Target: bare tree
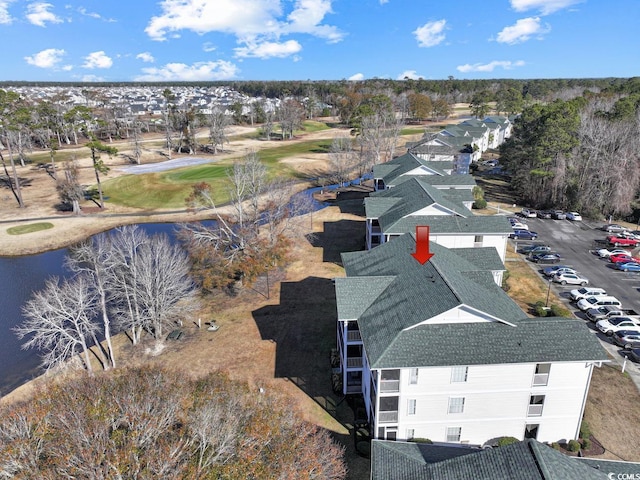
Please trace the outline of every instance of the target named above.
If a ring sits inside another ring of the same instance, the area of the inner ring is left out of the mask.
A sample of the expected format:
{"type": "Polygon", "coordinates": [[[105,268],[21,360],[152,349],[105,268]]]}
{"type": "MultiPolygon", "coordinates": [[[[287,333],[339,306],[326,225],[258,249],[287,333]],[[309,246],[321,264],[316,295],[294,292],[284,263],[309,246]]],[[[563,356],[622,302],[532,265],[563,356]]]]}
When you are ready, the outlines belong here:
{"type": "Polygon", "coordinates": [[[402,127],[402,120],[397,118],[390,112],[377,112],[370,115],[363,116],[361,120],[360,134],[356,137],[361,146],[361,156],[359,164],[359,176],[362,177],[364,173],[369,172],[373,166],[389,160],[393,157],[397,143],[402,127]]]}
{"type": "Polygon", "coordinates": [[[221,109],[215,108],[211,114],[207,116],[209,128],[209,141],[213,148],[214,154],[217,154],[218,146],[224,149],[224,143],[229,141],[226,135],[226,130],[231,121],[229,117],[221,109]]]}
{"type": "Polygon", "coordinates": [[[138,266],[136,267],[138,284],[137,286],[139,306],[145,329],[153,333],[156,341],[162,341],[165,328],[176,324],[178,320],[188,318],[199,306],[196,296],[195,286],[189,274],[190,270],[189,256],[177,245],[172,245],[166,235],[155,235],[141,245],[137,256],[138,266]]]}
{"type": "Polygon", "coordinates": [[[98,344],[96,336],[99,330],[97,324],[93,322],[97,299],[95,293],[91,288],[89,279],[83,275],[79,275],[70,280],[63,280],[62,284],[57,277],[47,281],[43,290],[35,292],[23,308],[24,322],[14,330],[20,339],[28,338],[22,348],[37,348],[42,351],[43,365],[48,369],[61,365],[74,356],[80,354],[87,372],[92,372],[89,351],[90,343],[98,344]]]}
{"type": "Polygon", "coordinates": [[[210,478],[263,478],[286,479],[293,478],[339,480],[346,476],[342,448],[335,444],[327,432],[300,419],[284,399],[268,394],[256,395],[254,389],[216,373],[195,381],[180,371],[169,372],[156,368],[115,370],[111,375],[77,378],[61,383],[52,383],[34,395],[30,402],[3,406],[0,411],[0,478],[39,478],[50,480],[63,478],[114,479],[180,478],[187,480],[210,478]]]}
{"type": "Polygon", "coordinates": [[[116,361],[111,339],[111,320],[108,313],[108,304],[110,273],[109,270],[110,264],[108,260],[111,254],[112,250],[110,243],[106,235],[99,235],[78,245],[70,250],[70,254],[66,259],[65,266],[74,272],[80,273],[89,278],[98,298],[99,309],[102,319],[102,331],[104,335],[107,346],[107,356],[110,366],[115,367],[116,361]]]}
{"type": "Polygon", "coordinates": [[[288,137],[289,139],[293,138],[293,132],[297,129],[301,128],[304,119],[305,113],[304,107],[296,100],[289,98],[282,101],[278,110],[278,116],[283,136],[283,140],[288,137]]]}
{"type": "Polygon", "coordinates": [[[341,137],[334,137],[331,144],[329,156],[331,169],[330,174],[333,181],[341,186],[349,180],[354,173],[355,167],[358,160],[357,152],[353,152],[352,139],[346,136],[341,137]]]}
{"type": "Polygon", "coordinates": [[[78,165],[75,160],[70,162],[65,162],[63,169],[64,171],[64,178],[58,179],[56,187],[63,205],[71,204],[73,213],[76,215],[80,215],[80,207],[79,202],[84,196],[84,189],[80,184],[78,178],[78,165]]]}

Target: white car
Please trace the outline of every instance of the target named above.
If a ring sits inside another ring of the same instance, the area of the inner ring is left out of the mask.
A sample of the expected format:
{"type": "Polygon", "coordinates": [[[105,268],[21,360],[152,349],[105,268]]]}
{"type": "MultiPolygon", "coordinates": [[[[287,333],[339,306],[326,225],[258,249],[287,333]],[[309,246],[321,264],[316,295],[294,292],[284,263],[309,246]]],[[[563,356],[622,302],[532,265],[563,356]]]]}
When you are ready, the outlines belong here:
{"type": "Polygon", "coordinates": [[[573,301],[578,301],[584,298],[591,296],[606,295],[605,289],[594,287],[582,287],[581,289],[575,289],[570,291],[570,296],[573,301]]]}
{"type": "Polygon", "coordinates": [[[637,320],[632,319],[628,317],[612,317],[614,318],[600,320],[596,322],[596,326],[598,330],[607,335],[612,336],[616,332],[620,330],[634,330],[640,332],[640,326],[637,320]]]}
{"type": "Polygon", "coordinates": [[[527,218],[535,218],[537,217],[537,213],[535,210],[526,208],[522,208],[521,213],[521,215],[527,218]]]}
{"type": "Polygon", "coordinates": [[[566,214],[566,218],[567,220],[576,221],[582,221],[582,219],[581,215],[577,212],[567,212],[566,214]]]}
{"type": "Polygon", "coordinates": [[[612,255],[621,254],[626,254],[630,253],[627,250],[623,249],[613,249],[611,250],[603,248],[598,250],[597,253],[600,258],[608,258],[612,255]]]}
{"type": "Polygon", "coordinates": [[[517,221],[511,220],[511,225],[514,230],[519,230],[517,229],[525,230],[529,230],[529,226],[527,224],[517,221]]]}
{"type": "Polygon", "coordinates": [[[589,282],[589,280],[575,273],[561,272],[556,274],[553,278],[553,282],[563,285],[569,284],[576,285],[586,286],[589,282]]]}

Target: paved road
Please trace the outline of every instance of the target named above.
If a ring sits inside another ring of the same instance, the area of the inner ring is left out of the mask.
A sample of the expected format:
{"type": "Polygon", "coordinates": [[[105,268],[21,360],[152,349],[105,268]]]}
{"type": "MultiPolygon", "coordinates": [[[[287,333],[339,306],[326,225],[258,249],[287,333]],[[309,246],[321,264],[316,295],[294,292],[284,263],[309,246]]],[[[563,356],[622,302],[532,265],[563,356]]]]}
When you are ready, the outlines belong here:
{"type": "MultiPolygon", "coordinates": [[[[571,266],[589,280],[591,286],[604,288],[610,294],[618,298],[622,303],[623,308],[632,308],[640,313],[640,273],[625,273],[611,268],[609,262],[600,258],[592,253],[595,249],[605,246],[603,242],[607,234],[600,229],[602,223],[580,222],[573,222],[566,220],[559,220],[530,218],[526,220],[530,230],[537,232],[540,238],[534,243],[545,243],[562,256],[561,264],[571,266]]],[[[580,286],[562,286],[552,282],[551,287],[561,298],[565,299],[566,305],[577,317],[583,319],[600,339],[603,345],[621,366],[625,359],[625,352],[611,343],[609,339],[595,330],[594,324],[587,320],[582,312],[569,302],[569,291],[580,286]]],[[[634,380],[640,391],[640,366],[630,360],[626,364],[626,370],[634,380]]],[[[543,268],[532,263],[532,267],[536,272],[543,268]]],[[[518,245],[526,244],[530,242],[519,241],[518,245]]],[[[509,248],[515,248],[515,243],[511,243],[509,248]]]]}

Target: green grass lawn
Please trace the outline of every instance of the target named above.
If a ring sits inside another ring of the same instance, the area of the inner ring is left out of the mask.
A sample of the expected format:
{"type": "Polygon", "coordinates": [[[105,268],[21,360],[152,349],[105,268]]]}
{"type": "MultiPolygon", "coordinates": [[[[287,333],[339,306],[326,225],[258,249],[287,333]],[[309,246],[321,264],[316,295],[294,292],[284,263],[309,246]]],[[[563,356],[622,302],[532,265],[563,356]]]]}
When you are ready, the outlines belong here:
{"type": "Polygon", "coordinates": [[[7,228],[7,233],[11,235],[20,235],[53,228],[55,226],[49,222],[37,222],[39,223],[34,223],[7,228]]]}
{"type": "MultiPolygon", "coordinates": [[[[200,165],[163,172],[138,175],[126,175],[103,182],[103,190],[111,203],[133,207],[150,209],[159,208],[185,208],[185,198],[190,194],[193,183],[206,182],[210,184],[213,197],[216,204],[223,204],[229,200],[226,188],[227,180],[227,171],[232,166],[234,159],[227,159],[222,161],[211,164],[200,165]]],[[[280,145],[259,151],[260,160],[267,166],[269,178],[296,179],[295,171],[280,162],[283,158],[309,153],[328,153],[331,144],[331,140],[316,140],[292,144],[284,142],[280,145]]]]}

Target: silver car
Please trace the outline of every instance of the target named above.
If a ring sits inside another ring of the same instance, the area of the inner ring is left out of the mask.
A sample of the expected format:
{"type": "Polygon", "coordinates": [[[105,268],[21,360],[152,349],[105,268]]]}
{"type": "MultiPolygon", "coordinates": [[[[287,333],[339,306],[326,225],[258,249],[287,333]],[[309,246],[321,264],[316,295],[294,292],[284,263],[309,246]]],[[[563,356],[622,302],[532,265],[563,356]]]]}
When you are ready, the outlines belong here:
{"type": "Polygon", "coordinates": [[[553,282],[563,285],[569,284],[573,285],[577,285],[586,286],[589,282],[589,280],[581,276],[576,273],[564,272],[556,274],[553,278],[553,282]]]}

